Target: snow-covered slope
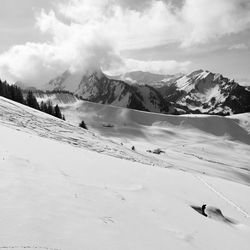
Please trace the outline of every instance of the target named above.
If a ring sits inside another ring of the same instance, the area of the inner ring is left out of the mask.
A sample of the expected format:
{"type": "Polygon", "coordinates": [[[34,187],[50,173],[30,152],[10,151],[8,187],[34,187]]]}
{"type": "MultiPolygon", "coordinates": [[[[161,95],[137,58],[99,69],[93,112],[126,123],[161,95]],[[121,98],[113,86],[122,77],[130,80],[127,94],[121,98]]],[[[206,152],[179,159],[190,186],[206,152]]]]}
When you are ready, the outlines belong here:
{"type": "Polygon", "coordinates": [[[13,127],[19,129],[21,128],[23,131],[43,137],[61,141],[77,147],[83,147],[95,151],[121,158],[125,159],[129,159],[133,161],[141,161],[145,164],[153,164],[150,158],[146,156],[139,156],[134,152],[123,147],[117,143],[107,139],[105,140],[101,137],[87,130],[82,129],[77,126],[74,126],[66,122],[62,122],[62,120],[41,112],[20,104],[4,98],[0,96],[0,122],[5,125],[9,127],[13,127]],[[123,150],[119,150],[120,147],[123,150]],[[133,156],[137,155],[137,157],[133,156]]]}
{"type": "Polygon", "coordinates": [[[249,182],[249,165],[250,157],[248,154],[250,141],[249,126],[250,121],[248,114],[244,114],[230,117],[225,117],[201,115],[176,116],[159,114],[155,113],[141,112],[129,109],[120,108],[113,106],[100,104],[79,100],[73,103],[66,103],[62,104],[58,102],[52,99],[53,104],[59,103],[62,112],[65,116],[67,121],[77,126],[83,119],[89,128],[99,134],[108,138],[113,138],[120,143],[121,142],[129,148],[134,145],[141,154],[148,156],[147,150],[153,150],[159,147],[167,153],[156,157],[160,160],[167,166],[174,166],[176,168],[214,175],[238,181],[249,182]],[[234,154],[229,153],[230,148],[234,150],[234,154]],[[221,148],[220,152],[217,149],[219,144],[221,148]],[[183,162],[186,163],[184,167],[183,162]]]}
{"type": "MultiPolygon", "coordinates": [[[[121,136],[128,141],[123,145],[110,141],[93,133],[80,129],[60,120],[0,97],[0,171],[1,175],[0,192],[1,205],[0,212],[1,229],[0,248],[9,249],[50,249],[73,250],[92,249],[123,250],[199,249],[248,249],[250,243],[249,236],[250,230],[249,201],[250,187],[236,177],[239,173],[234,173],[239,166],[224,166],[225,173],[232,170],[236,180],[242,184],[213,177],[189,171],[187,165],[191,163],[183,160],[183,156],[188,151],[193,163],[200,160],[200,166],[205,160],[193,157],[191,153],[200,153],[194,146],[200,147],[199,142],[190,135],[200,135],[197,140],[204,139],[202,145],[209,151],[205,154],[210,157],[210,143],[207,139],[217,138],[217,160],[223,162],[227,159],[221,157],[221,151],[227,151],[228,157],[232,159],[241,147],[242,159],[246,157],[248,145],[237,142],[237,137],[232,141],[227,141],[226,137],[205,136],[204,130],[185,129],[185,125],[179,124],[179,130],[176,130],[176,151],[185,171],[178,171],[168,168],[158,168],[151,163],[163,167],[163,163],[151,154],[143,153],[139,146],[147,145],[144,140],[139,140],[139,134],[135,139],[132,130],[147,132],[151,130],[151,134],[165,134],[166,143],[171,138],[176,116],[170,124],[152,124],[152,119],[146,113],[124,110],[130,128],[121,136]],[[220,209],[223,214],[215,211],[210,217],[201,216],[198,207],[205,203],[220,209]],[[132,151],[126,146],[130,139],[137,141],[136,152],[132,151]],[[183,134],[189,143],[182,147],[177,143],[184,140],[183,134]],[[138,118],[144,125],[136,124],[138,118]]],[[[196,117],[192,123],[198,124],[202,123],[200,117],[196,117]]],[[[181,163],[171,158],[173,168],[181,163]]],[[[173,151],[165,151],[169,158],[173,151]]],[[[215,167],[213,171],[216,176],[219,169],[215,167]]],[[[210,163],[211,167],[217,163],[210,163]]],[[[189,117],[184,119],[193,120],[189,117]]],[[[113,115],[118,119],[117,114],[113,115]]]]}

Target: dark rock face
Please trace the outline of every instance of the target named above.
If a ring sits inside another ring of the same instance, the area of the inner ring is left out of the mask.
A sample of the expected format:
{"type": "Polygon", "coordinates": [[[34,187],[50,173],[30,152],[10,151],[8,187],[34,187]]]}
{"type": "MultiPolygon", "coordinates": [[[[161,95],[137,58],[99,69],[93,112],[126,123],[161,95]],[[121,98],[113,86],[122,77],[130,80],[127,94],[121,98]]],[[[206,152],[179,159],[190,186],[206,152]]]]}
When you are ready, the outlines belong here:
{"type": "Polygon", "coordinates": [[[224,106],[229,107],[230,107],[233,113],[235,114],[239,113],[250,112],[250,91],[245,89],[245,87],[238,85],[236,85],[231,91],[224,103],[224,106]]]}

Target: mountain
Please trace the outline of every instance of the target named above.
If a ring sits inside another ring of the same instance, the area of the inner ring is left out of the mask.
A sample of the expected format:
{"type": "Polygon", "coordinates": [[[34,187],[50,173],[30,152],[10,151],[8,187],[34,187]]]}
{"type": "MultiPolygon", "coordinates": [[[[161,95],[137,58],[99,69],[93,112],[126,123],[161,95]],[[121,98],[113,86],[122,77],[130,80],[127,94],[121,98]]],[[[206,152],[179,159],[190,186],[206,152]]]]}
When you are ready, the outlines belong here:
{"type": "Polygon", "coordinates": [[[248,89],[240,85],[234,81],[222,76],[222,75],[203,70],[198,70],[180,78],[168,82],[165,86],[158,88],[159,91],[168,102],[173,103],[175,107],[185,110],[188,113],[197,113],[216,114],[225,115],[239,113],[250,112],[250,93],[248,89]]]}
{"type": "Polygon", "coordinates": [[[51,80],[46,84],[43,87],[44,90],[54,91],[59,90],[66,90],[72,92],[72,93],[75,92],[82,78],[82,74],[77,72],[76,73],[72,73],[68,70],[65,71],[65,72],[55,78],[51,80]]]}
{"type": "Polygon", "coordinates": [[[186,75],[179,74],[175,75],[158,75],[139,71],[126,73],[122,78],[130,83],[147,84],[158,90],[167,102],[172,104],[177,110],[187,113],[196,113],[215,114],[224,115],[238,113],[250,112],[250,96],[249,87],[245,87],[240,85],[234,81],[222,76],[221,74],[217,74],[204,70],[198,70],[186,75]]]}
{"type": "Polygon", "coordinates": [[[177,79],[184,75],[183,74],[169,75],[156,74],[148,72],[138,71],[134,71],[132,72],[128,72],[124,74],[117,76],[112,76],[111,78],[119,80],[122,80],[130,84],[151,85],[149,86],[155,87],[159,87],[163,86],[168,82],[173,79],[177,79]]]}
{"type": "Polygon", "coordinates": [[[39,90],[35,87],[29,85],[20,81],[17,81],[15,84],[15,85],[25,91],[30,91],[28,90],[33,91],[35,92],[39,90]]]}
{"type": "Polygon", "coordinates": [[[240,85],[233,80],[228,79],[220,74],[216,74],[206,70],[198,70],[186,75],[179,74],[177,75],[160,75],[139,71],[127,73],[122,76],[111,77],[106,75],[100,70],[89,72],[83,75],[79,74],[73,74],[68,71],[59,76],[48,83],[45,88],[49,90],[67,90],[86,100],[98,103],[111,105],[146,111],[164,113],[174,113],[178,114],[193,113],[227,115],[248,112],[250,112],[250,92],[248,88],[240,85]]]}
{"type": "Polygon", "coordinates": [[[169,107],[167,102],[159,93],[156,89],[150,86],[144,85],[143,86],[137,85],[131,85],[123,81],[119,80],[112,79],[106,76],[102,71],[98,70],[99,71],[91,71],[81,76],[72,74],[68,71],[65,72],[60,76],[52,80],[47,84],[45,85],[45,89],[52,90],[67,90],[72,92],[83,99],[94,102],[104,104],[108,104],[123,107],[145,111],[165,113],[169,112],[169,107]]]}

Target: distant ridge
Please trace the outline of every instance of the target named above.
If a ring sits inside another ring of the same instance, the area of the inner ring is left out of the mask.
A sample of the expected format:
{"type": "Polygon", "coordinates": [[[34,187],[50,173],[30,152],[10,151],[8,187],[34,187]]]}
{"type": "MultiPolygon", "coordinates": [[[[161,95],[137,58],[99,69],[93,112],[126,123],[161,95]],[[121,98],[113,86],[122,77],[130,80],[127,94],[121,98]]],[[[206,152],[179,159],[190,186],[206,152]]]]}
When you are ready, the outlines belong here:
{"type": "Polygon", "coordinates": [[[53,79],[48,83],[44,85],[44,89],[57,91],[62,90],[66,90],[86,100],[102,104],[110,104],[115,106],[131,108],[133,109],[160,113],[183,114],[195,113],[193,114],[205,114],[228,115],[247,112],[250,112],[250,92],[248,88],[240,85],[233,80],[227,78],[220,74],[216,74],[209,71],[200,69],[185,75],[181,74],[173,75],[160,75],[147,72],[137,71],[127,73],[123,75],[113,77],[105,75],[101,70],[89,71],[83,74],[66,71],[61,75],[53,79]]]}

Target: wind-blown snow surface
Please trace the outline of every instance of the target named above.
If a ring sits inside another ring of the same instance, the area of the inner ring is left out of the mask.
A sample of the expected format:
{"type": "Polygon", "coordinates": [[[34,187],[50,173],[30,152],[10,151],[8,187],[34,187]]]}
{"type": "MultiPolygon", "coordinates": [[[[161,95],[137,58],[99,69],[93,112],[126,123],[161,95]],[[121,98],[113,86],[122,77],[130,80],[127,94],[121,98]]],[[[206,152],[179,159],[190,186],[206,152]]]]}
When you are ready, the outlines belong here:
{"type": "MultiPolygon", "coordinates": [[[[196,150],[200,147],[199,140],[203,139],[203,145],[208,150],[207,157],[210,157],[211,143],[216,136],[213,147],[217,146],[217,159],[224,162],[228,160],[220,157],[222,152],[228,152],[228,158],[232,159],[242,152],[239,166],[242,160],[247,160],[248,141],[237,140],[237,134],[230,140],[219,135],[204,134],[204,130],[185,129],[185,124],[176,131],[176,148],[165,152],[172,164],[173,168],[162,168],[169,166],[165,160],[144,152],[144,148],[154,144],[147,143],[142,134],[149,131],[151,135],[156,134],[155,140],[163,145],[159,137],[164,135],[173,143],[171,132],[174,122],[168,122],[171,131],[165,132],[167,127],[159,121],[152,125],[151,121],[161,117],[146,118],[144,112],[136,113],[135,118],[131,112],[124,109],[124,114],[127,118],[128,126],[121,135],[124,142],[124,146],[118,144],[118,139],[114,137],[117,142],[108,140],[95,134],[73,126],[65,122],[0,97],[0,198],[1,202],[0,211],[0,249],[51,249],[80,250],[85,249],[130,250],[193,249],[249,249],[250,220],[249,215],[250,199],[250,188],[247,181],[234,173],[230,175],[231,181],[190,171],[188,165],[197,161],[204,166],[206,161],[190,155],[190,161],[184,161],[187,151],[198,154],[203,150],[196,150]],[[189,206],[199,206],[205,203],[220,208],[224,215],[232,219],[234,223],[226,223],[217,218],[213,219],[202,216],[189,206]],[[137,142],[136,148],[138,152],[133,152],[128,148],[131,142],[137,142]],[[184,140],[184,134],[187,142],[192,142],[181,147],[179,142],[184,140]],[[174,167],[179,168],[182,159],[183,171],[174,171],[174,167]],[[143,125],[138,124],[136,118],[143,121],[143,125]],[[135,135],[141,130],[141,135],[133,136],[133,127],[135,135]],[[176,151],[176,158],[169,155],[176,151]],[[190,138],[199,134],[199,139],[190,138]]],[[[238,172],[241,167],[234,165],[227,167],[221,164],[220,172],[231,172],[234,166],[238,172]]],[[[213,169],[210,161],[211,175],[217,175],[218,168],[213,169]]],[[[241,117],[226,121],[236,123],[241,117]]],[[[240,127],[245,131],[246,122],[242,122],[240,127]]],[[[200,124],[201,117],[196,117],[195,123],[200,124]]],[[[192,117],[184,118],[191,123],[192,117]]],[[[120,118],[113,113],[115,120],[120,118]]],[[[103,127],[103,131],[112,128],[103,127]]]]}
{"type": "Polygon", "coordinates": [[[228,117],[201,115],[178,116],[166,115],[138,111],[111,106],[82,101],[79,101],[72,104],[64,105],[60,105],[67,120],[76,125],[82,120],[93,130],[97,133],[122,143],[127,147],[134,145],[137,151],[146,156],[153,155],[145,151],[160,148],[166,153],[155,157],[164,162],[165,165],[183,170],[193,171],[201,173],[205,173],[214,176],[218,176],[232,180],[250,184],[250,165],[249,167],[250,157],[249,153],[250,149],[250,119],[249,114],[245,114],[228,117]]]}

